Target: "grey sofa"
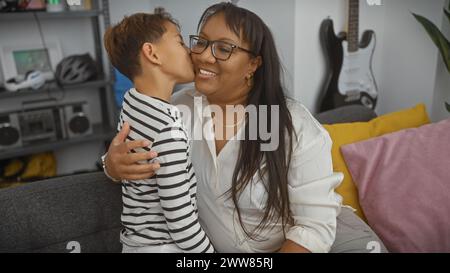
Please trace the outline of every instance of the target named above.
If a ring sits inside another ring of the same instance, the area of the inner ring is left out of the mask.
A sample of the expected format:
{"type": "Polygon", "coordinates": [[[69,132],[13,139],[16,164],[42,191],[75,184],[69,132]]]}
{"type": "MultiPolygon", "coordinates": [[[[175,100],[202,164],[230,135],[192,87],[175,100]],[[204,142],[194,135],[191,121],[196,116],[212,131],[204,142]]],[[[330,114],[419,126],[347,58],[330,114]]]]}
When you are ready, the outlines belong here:
{"type": "MultiPolygon", "coordinates": [[[[121,186],[111,182],[100,172],[54,178],[32,183],[24,186],[8,189],[0,190],[0,252],[97,252],[108,253],[121,251],[121,245],[119,241],[119,232],[121,228],[120,217],[122,207],[121,200],[121,186]]],[[[317,120],[323,124],[362,121],[367,121],[377,116],[374,112],[361,106],[348,106],[316,115],[317,120]]]]}

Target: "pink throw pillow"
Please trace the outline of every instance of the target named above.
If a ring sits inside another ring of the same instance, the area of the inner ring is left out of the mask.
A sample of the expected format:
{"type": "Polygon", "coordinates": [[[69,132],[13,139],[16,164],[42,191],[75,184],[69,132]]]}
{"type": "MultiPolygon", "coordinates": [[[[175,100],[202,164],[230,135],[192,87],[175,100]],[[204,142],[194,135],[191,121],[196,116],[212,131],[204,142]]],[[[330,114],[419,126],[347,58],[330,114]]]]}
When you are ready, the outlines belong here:
{"type": "Polygon", "coordinates": [[[341,147],[341,151],[358,190],[360,202],[369,224],[380,237],[391,252],[450,252],[450,119],[437,123],[423,126],[419,128],[409,129],[341,147]]]}

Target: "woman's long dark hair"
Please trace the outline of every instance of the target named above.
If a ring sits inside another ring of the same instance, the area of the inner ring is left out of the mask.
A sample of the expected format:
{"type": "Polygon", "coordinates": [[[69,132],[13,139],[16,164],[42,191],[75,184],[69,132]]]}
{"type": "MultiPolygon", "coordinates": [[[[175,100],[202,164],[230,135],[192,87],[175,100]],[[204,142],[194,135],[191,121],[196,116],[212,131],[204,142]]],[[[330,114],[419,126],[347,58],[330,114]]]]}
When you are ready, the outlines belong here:
{"type": "MultiPolygon", "coordinates": [[[[261,19],[251,11],[238,7],[233,4],[223,2],[210,7],[203,13],[198,26],[199,31],[208,19],[217,14],[224,14],[227,26],[239,37],[249,43],[251,51],[262,58],[262,64],[254,74],[254,84],[249,94],[248,105],[255,105],[258,110],[260,105],[268,105],[268,110],[266,119],[269,123],[266,128],[272,128],[270,106],[279,106],[279,145],[275,151],[262,151],[261,145],[268,142],[261,139],[259,129],[257,135],[257,140],[250,140],[249,126],[246,126],[246,137],[241,144],[235,171],[233,175],[231,189],[227,192],[231,197],[235,206],[241,226],[248,237],[254,240],[259,238],[257,232],[268,226],[270,222],[281,220],[284,234],[286,225],[293,222],[289,206],[288,183],[288,173],[292,150],[293,127],[292,120],[287,104],[281,81],[282,68],[271,31],[261,19]],[[259,173],[261,180],[267,175],[267,181],[263,180],[268,196],[264,214],[258,226],[253,230],[249,231],[243,223],[238,202],[240,196],[243,191],[251,183],[255,173],[259,173]],[[267,165],[262,169],[264,159],[267,165]]],[[[258,114],[258,124],[261,117],[258,114]]]]}

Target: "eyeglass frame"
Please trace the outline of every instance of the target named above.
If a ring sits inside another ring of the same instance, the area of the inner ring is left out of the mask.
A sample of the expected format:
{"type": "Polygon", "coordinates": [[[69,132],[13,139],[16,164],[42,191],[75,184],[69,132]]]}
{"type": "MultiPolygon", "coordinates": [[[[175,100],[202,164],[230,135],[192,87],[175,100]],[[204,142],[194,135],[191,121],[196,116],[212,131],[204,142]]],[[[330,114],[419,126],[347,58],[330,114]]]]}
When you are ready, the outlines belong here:
{"type": "Polygon", "coordinates": [[[241,50],[255,57],[258,55],[251,51],[231,43],[226,41],[219,40],[211,41],[207,39],[201,37],[197,35],[189,35],[189,48],[191,53],[196,54],[200,54],[204,53],[211,45],[211,52],[214,58],[218,60],[225,61],[229,60],[231,57],[233,53],[236,48],[241,50]],[[217,58],[215,52],[214,47],[215,49],[214,44],[218,43],[219,42],[231,46],[231,51],[229,55],[226,59],[217,58]],[[197,53],[192,51],[192,39],[195,38],[203,40],[207,42],[206,46],[202,52],[197,53]]]}

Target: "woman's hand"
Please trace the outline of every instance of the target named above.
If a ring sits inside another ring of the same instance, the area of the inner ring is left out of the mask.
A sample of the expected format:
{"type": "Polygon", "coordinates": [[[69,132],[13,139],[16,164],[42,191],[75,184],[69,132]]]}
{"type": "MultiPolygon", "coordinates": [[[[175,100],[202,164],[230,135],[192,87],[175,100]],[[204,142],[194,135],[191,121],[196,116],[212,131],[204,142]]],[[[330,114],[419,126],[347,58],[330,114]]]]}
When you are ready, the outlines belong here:
{"type": "Polygon", "coordinates": [[[283,245],[281,249],[277,252],[282,253],[309,253],[311,252],[307,249],[297,244],[290,240],[286,240],[283,245]]]}
{"type": "Polygon", "coordinates": [[[151,142],[147,140],[138,140],[129,142],[125,142],[125,140],[130,131],[130,127],[128,123],[125,122],[120,132],[116,136],[109,147],[105,162],[106,172],[113,178],[119,180],[125,179],[128,180],[138,180],[147,179],[153,176],[158,169],[160,168],[159,163],[140,164],[139,161],[146,161],[157,157],[157,153],[152,151],[150,152],[130,153],[130,150],[149,146],[151,142]]]}

